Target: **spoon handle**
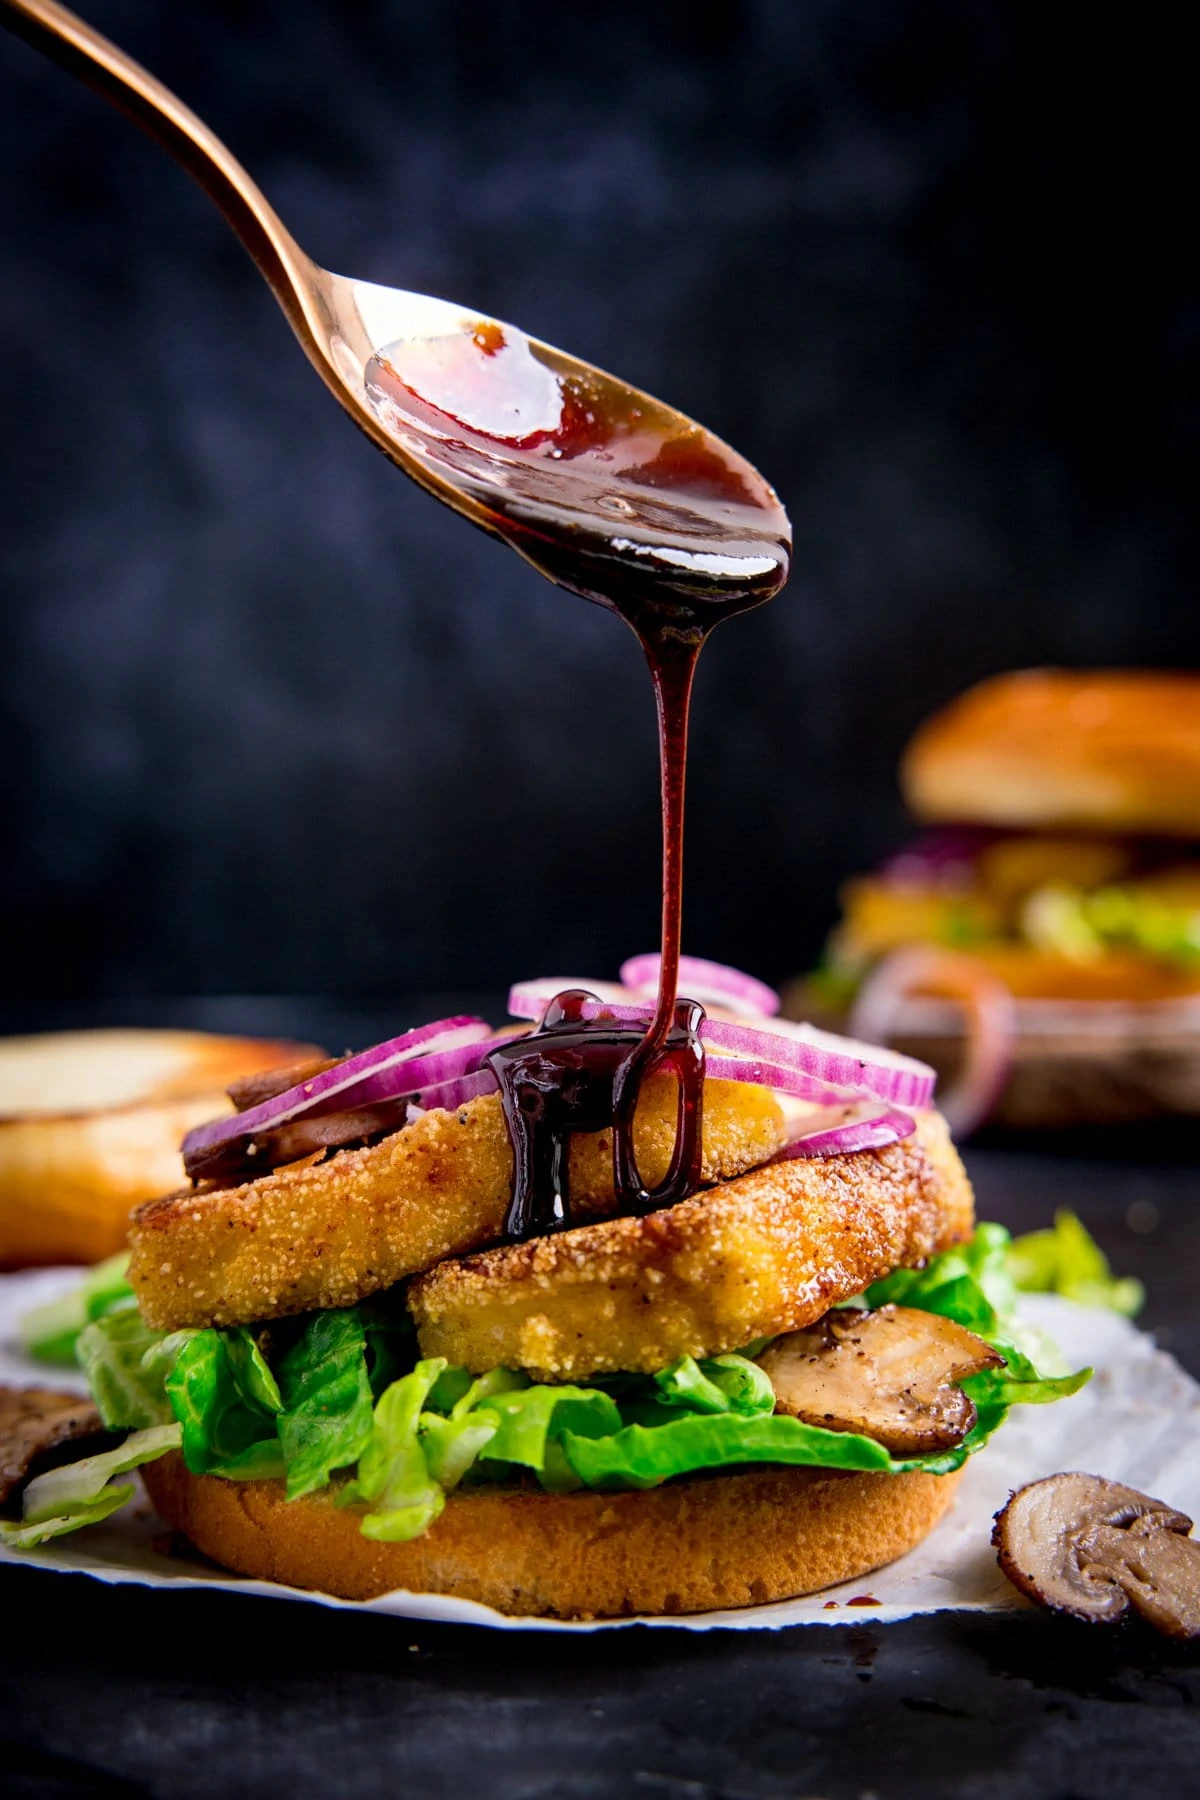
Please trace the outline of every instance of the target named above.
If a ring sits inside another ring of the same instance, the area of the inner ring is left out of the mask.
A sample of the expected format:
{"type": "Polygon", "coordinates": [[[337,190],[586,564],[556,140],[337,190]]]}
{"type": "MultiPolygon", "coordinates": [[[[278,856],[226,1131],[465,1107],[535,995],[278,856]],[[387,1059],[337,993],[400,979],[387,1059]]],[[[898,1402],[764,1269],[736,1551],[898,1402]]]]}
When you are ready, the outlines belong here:
{"type": "Polygon", "coordinates": [[[0,0],[0,22],[114,104],[166,150],[200,185],[217,206],[255,262],[311,356],[314,321],[306,315],[314,268],[247,172],[209,128],[165,86],[110,41],[55,0],[0,0]]]}

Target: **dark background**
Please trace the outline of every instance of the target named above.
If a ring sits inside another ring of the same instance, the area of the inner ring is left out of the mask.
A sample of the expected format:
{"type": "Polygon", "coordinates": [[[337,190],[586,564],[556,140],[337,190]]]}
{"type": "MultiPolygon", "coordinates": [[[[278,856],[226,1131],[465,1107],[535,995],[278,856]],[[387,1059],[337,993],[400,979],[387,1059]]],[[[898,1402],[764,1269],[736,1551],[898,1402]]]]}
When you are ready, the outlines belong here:
{"type": "MultiPolygon", "coordinates": [[[[1200,664],[1194,512],[1200,298],[1188,284],[1195,153],[1184,51],[1145,8],[1117,15],[963,0],[745,0],[745,4],[348,4],[341,0],[88,0],[87,15],[174,86],[240,154],[310,254],[342,273],[444,295],[511,320],[664,396],[735,442],[778,487],[796,526],[796,575],[779,601],[716,636],[701,668],[693,754],[685,947],[781,977],[813,958],[840,878],[902,832],[895,757],[921,715],[981,674],[1027,663],[1200,664]]],[[[314,377],[250,263],[199,191],[124,120],[28,49],[0,34],[0,605],[0,747],[6,788],[0,926],[7,998],[490,988],[532,972],[604,974],[657,936],[657,802],[650,696],[634,642],[609,615],[559,596],[505,548],[472,532],[372,454],[314,377]]]]}

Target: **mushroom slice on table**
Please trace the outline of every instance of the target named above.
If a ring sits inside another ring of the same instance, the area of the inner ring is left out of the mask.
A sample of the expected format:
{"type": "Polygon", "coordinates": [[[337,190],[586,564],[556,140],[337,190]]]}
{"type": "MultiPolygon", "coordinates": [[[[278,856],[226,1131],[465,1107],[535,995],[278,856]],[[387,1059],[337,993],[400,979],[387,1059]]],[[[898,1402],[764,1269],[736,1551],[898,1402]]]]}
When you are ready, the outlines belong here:
{"type": "Polygon", "coordinates": [[[1016,1586],[1040,1604],[1088,1622],[1116,1622],[1132,1607],[1159,1631],[1179,1639],[1200,1636],[1200,1543],[1189,1536],[1193,1520],[1167,1504],[1121,1484],[1089,1473],[1069,1472],[1054,1475],[1020,1489],[997,1515],[993,1538],[1001,1568],[1016,1586]]]}
{"type": "Polygon", "coordinates": [[[105,1435],[100,1415],[90,1401],[79,1396],[41,1388],[14,1388],[0,1386],[0,1509],[14,1498],[33,1474],[41,1470],[62,1446],[105,1435]]]}
{"type": "Polygon", "coordinates": [[[985,1369],[1001,1367],[1005,1360],[996,1350],[955,1321],[914,1308],[887,1305],[872,1311],[851,1308],[831,1311],[811,1326],[776,1339],[758,1359],[774,1386],[777,1410],[810,1424],[870,1436],[896,1456],[917,1456],[959,1445],[975,1423],[976,1407],[956,1383],[985,1369]]]}

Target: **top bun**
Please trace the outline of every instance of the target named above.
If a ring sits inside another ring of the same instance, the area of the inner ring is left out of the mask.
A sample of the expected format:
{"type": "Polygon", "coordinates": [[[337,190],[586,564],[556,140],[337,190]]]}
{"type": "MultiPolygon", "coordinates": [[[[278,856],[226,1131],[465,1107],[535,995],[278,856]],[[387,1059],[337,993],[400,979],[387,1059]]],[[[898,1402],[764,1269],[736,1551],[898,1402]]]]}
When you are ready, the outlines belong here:
{"type": "Polygon", "coordinates": [[[901,764],[901,784],[910,808],[921,820],[1029,828],[1097,829],[1200,838],[1200,674],[1129,671],[1067,671],[1046,669],[1007,674],[979,684],[926,722],[911,741],[901,764]]]}

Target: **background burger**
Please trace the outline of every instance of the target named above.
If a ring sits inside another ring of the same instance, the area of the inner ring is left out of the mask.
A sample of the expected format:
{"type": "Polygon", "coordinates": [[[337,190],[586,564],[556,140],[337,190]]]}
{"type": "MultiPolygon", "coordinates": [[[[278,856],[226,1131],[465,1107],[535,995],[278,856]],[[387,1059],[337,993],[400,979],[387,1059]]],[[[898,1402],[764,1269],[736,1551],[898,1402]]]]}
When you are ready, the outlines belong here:
{"type": "MultiPolygon", "coordinates": [[[[192,1132],[184,1147],[197,1183],[140,1209],[133,1222],[128,1287],[93,1287],[78,1347],[102,1424],[121,1443],[39,1476],[29,1453],[8,1492],[8,1541],[24,1547],[107,1516],[131,1493],[119,1476],[139,1465],[159,1513],[207,1555],[237,1572],[360,1599],[397,1588],[477,1599],[507,1613],[571,1617],[696,1611],[776,1600],[853,1578],[912,1549],[951,1504],[956,1473],[1018,1403],[1069,1395],[1086,1376],[1042,1377],[1011,1318],[1004,1231],[974,1224],[971,1190],[921,1065],[770,1017],[774,997],[748,979],[692,962],[681,973],[691,989],[707,978],[724,996],[701,1026],[706,1056],[702,1166],[690,1194],[665,1210],[615,1218],[612,1130],[577,1135],[569,1146],[570,1229],[503,1243],[515,1161],[487,1055],[496,1041],[482,1021],[444,1020],[352,1058],[265,1081],[239,1115],[192,1132]]],[[[652,1186],[670,1161],[677,1103],[672,1078],[652,1074],[641,1091],[634,1131],[639,1169],[652,1186]]],[[[650,1004],[626,965],[627,985],[592,984],[591,1018],[646,1021],[650,1004]]],[[[536,1016],[561,982],[514,989],[513,1012],[536,1016]]],[[[24,1407],[25,1451],[37,1437],[24,1407]]]]}
{"type": "Polygon", "coordinates": [[[966,1091],[947,1101],[961,1127],[986,1112],[1021,1126],[1200,1112],[1200,675],[1039,670],[1000,676],[973,689],[921,726],[901,761],[901,785],[911,811],[929,829],[872,875],[851,880],[842,891],[842,918],[831,936],[821,968],[789,995],[789,1006],[916,1049],[947,1075],[961,1075],[968,1041],[973,1060],[966,1091]]]}

